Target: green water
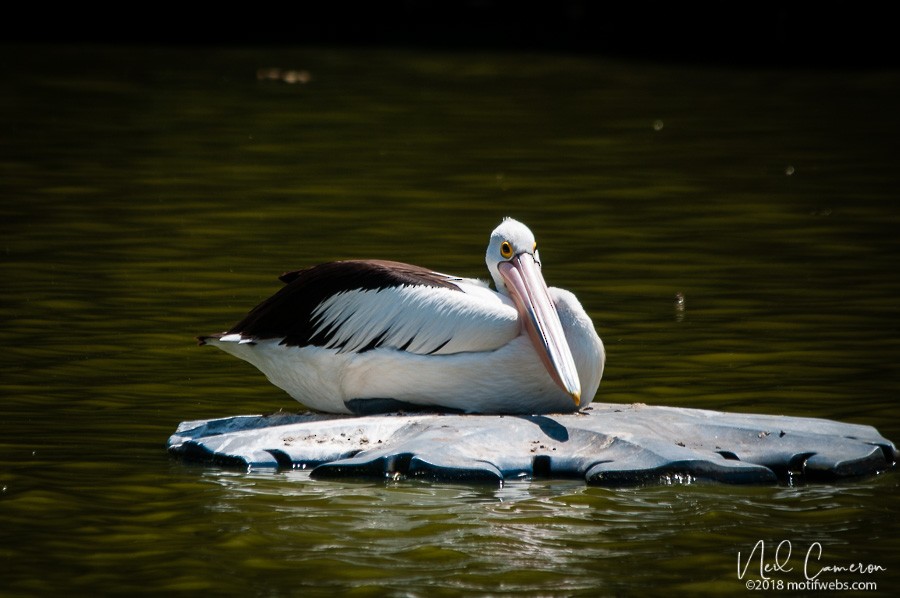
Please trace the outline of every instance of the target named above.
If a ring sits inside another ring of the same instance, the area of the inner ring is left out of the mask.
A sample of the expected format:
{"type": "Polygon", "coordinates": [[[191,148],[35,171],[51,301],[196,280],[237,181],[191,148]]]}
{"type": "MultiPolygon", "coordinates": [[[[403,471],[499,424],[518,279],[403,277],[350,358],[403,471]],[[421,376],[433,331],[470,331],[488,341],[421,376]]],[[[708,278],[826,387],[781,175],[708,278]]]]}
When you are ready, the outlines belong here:
{"type": "Polygon", "coordinates": [[[618,489],[588,488],[574,481],[518,481],[499,488],[399,481],[379,483],[311,481],[305,473],[244,472],[188,465],[169,459],[164,442],[182,420],[299,408],[248,365],[193,342],[194,335],[223,330],[277,288],[280,272],[338,258],[376,257],[406,261],[464,275],[486,276],[482,254],[490,231],[506,214],[527,222],[538,236],[548,283],[575,291],[595,321],[609,354],[599,400],[824,417],[873,425],[894,442],[900,440],[897,410],[900,305],[898,175],[900,72],[761,71],[649,65],[561,55],[328,50],[233,50],[0,46],[0,368],[0,595],[212,593],[216,595],[580,595],[682,592],[748,593],[735,565],[762,539],[769,558],[780,540],[792,542],[791,570],[772,577],[803,582],[802,559],[813,541],[823,545],[821,564],[874,563],[887,571],[823,574],[818,580],[875,581],[882,594],[900,588],[900,528],[897,472],[845,483],[787,487],[671,486],[618,489]],[[257,79],[257,71],[268,66],[307,72],[306,84],[257,79]]]}

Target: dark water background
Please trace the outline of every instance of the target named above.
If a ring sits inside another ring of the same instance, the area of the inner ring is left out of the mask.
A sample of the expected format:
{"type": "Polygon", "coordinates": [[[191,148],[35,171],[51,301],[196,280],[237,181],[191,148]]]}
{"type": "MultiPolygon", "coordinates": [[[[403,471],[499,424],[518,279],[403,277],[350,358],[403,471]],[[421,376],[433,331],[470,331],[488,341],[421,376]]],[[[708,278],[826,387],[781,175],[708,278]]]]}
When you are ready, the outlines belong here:
{"type": "Polygon", "coordinates": [[[598,400],[823,417],[875,426],[894,442],[900,438],[897,408],[900,306],[898,176],[900,73],[894,71],[770,70],[675,66],[549,54],[366,50],[245,50],[0,46],[0,394],[0,593],[7,595],[168,593],[194,591],[241,595],[576,595],[696,592],[747,594],[736,560],[763,539],[769,560],[778,541],[792,542],[791,570],[773,578],[803,582],[803,557],[813,541],[824,546],[820,564],[877,564],[885,572],[821,574],[819,581],[876,581],[881,594],[900,589],[900,531],[897,472],[843,483],[770,487],[700,485],[605,489],[570,481],[520,481],[501,488],[413,482],[313,482],[303,473],[245,472],[187,465],[168,458],[164,443],[179,421],[299,407],[250,367],[214,350],[195,347],[193,335],[223,330],[276,288],[280,272],[338,258],[379,256],[469,276],[486,276],[482,256],[490,230],[507,214],[528,223],[539,238],[547,282],[576,291],[605,341],[609,360],[598,400]],[[294,71],[295,83],[257,77],[268,66],[294,71]]]}

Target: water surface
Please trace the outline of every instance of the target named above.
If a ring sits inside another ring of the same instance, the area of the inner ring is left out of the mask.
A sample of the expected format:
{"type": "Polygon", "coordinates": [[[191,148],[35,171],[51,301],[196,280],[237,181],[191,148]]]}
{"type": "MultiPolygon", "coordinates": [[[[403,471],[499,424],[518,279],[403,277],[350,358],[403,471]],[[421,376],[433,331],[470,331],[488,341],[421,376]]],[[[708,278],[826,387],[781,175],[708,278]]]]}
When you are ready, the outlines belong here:
{"type": "Polygon", "coordinates": [[[186,465],[168,458],[164,443],[179,421],[300,407],[246,364],[193,342],[193,336],[225,329],[278,287],[277,274],[334,258],[375,257],[407,261],[463,275],[484,277],[483,251],[490,231],[506,214],[525,221],[538,235],[547,281],[577,292],[607,345],[608,363],[598,400],[823,417],[876,426],[888,439],[900,438],[895,396],[900,380],[897,172],[900,78],[896,72],[771,71],[649,65],[566,55],[449,53],[378,50],[243,50],[5,46],[0,53],[0,254],[3,408],[0,423],[0,586],[11,595],[196,591],[246,595],[455,595],[459,593],[549,595],[633,594],[655,589],[744,594],[735,559],[759,542],[792,541],[794,571],[779,574],[784,581],[802,581],[802,556],[813,541],[823,544],[822,563],[875,563],[886,572],[830,575],[844,581],[877,581],[879,591],[900,587],[896,473],[835,484],[764,487],[701,485],[603,489],[568,481],[518,481],[501,488],[397,481],[375,483],[311,481],[305,472],[244,472],[186,465]],[[294,83],[257,77],[270,66],[305,73],[294,83]]]}

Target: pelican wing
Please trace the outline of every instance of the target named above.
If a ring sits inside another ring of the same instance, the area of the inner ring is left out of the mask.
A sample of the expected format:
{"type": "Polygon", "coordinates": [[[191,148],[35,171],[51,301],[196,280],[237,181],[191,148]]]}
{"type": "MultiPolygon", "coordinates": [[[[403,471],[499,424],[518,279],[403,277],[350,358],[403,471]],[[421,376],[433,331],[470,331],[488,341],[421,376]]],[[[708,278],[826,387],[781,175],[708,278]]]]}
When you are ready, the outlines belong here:
{"type": "Polygon", "coordinates": [[[344,352],[362,352],[378,348],[392,348],[418,354],[446,354],[477,351],[491,351],[505,344],[520,333],[517,311],[510,301],[477,282],[450,276],[402,263],[381,261],[344,261],[328,263],[281,276],[286,284],[280,291],[260,304],[220,339],[247,343],[265,339],[282,339],[281,344],[289,346],[320,346],[344,352]]]}

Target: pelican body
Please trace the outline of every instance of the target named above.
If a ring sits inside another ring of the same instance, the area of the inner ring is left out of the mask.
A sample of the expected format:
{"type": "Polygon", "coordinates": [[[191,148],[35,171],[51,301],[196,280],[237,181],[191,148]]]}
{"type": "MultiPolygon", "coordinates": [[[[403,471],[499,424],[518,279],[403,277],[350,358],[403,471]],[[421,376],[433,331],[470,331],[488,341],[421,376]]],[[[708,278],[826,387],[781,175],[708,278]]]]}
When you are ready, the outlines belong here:
{"type": "Polygon", "coordinates": [[[605,362],[604,346],[587,314],[572,292],[545,285],[535,238],[525,225],[507,218],[492,232],[485,259],[497,291],[480,281],[443,274],[412,265],[389,261],[367,260],[330,262],[280,276],[285,285],[225,333],[199,337],[200,343],[213,345],[257,367],[274,384],[311,409],[333,413],[367,414],[405,410],[428,410],[500,414],[532,414],[570,412],[589,405],[599,386],[605,362]]]}

